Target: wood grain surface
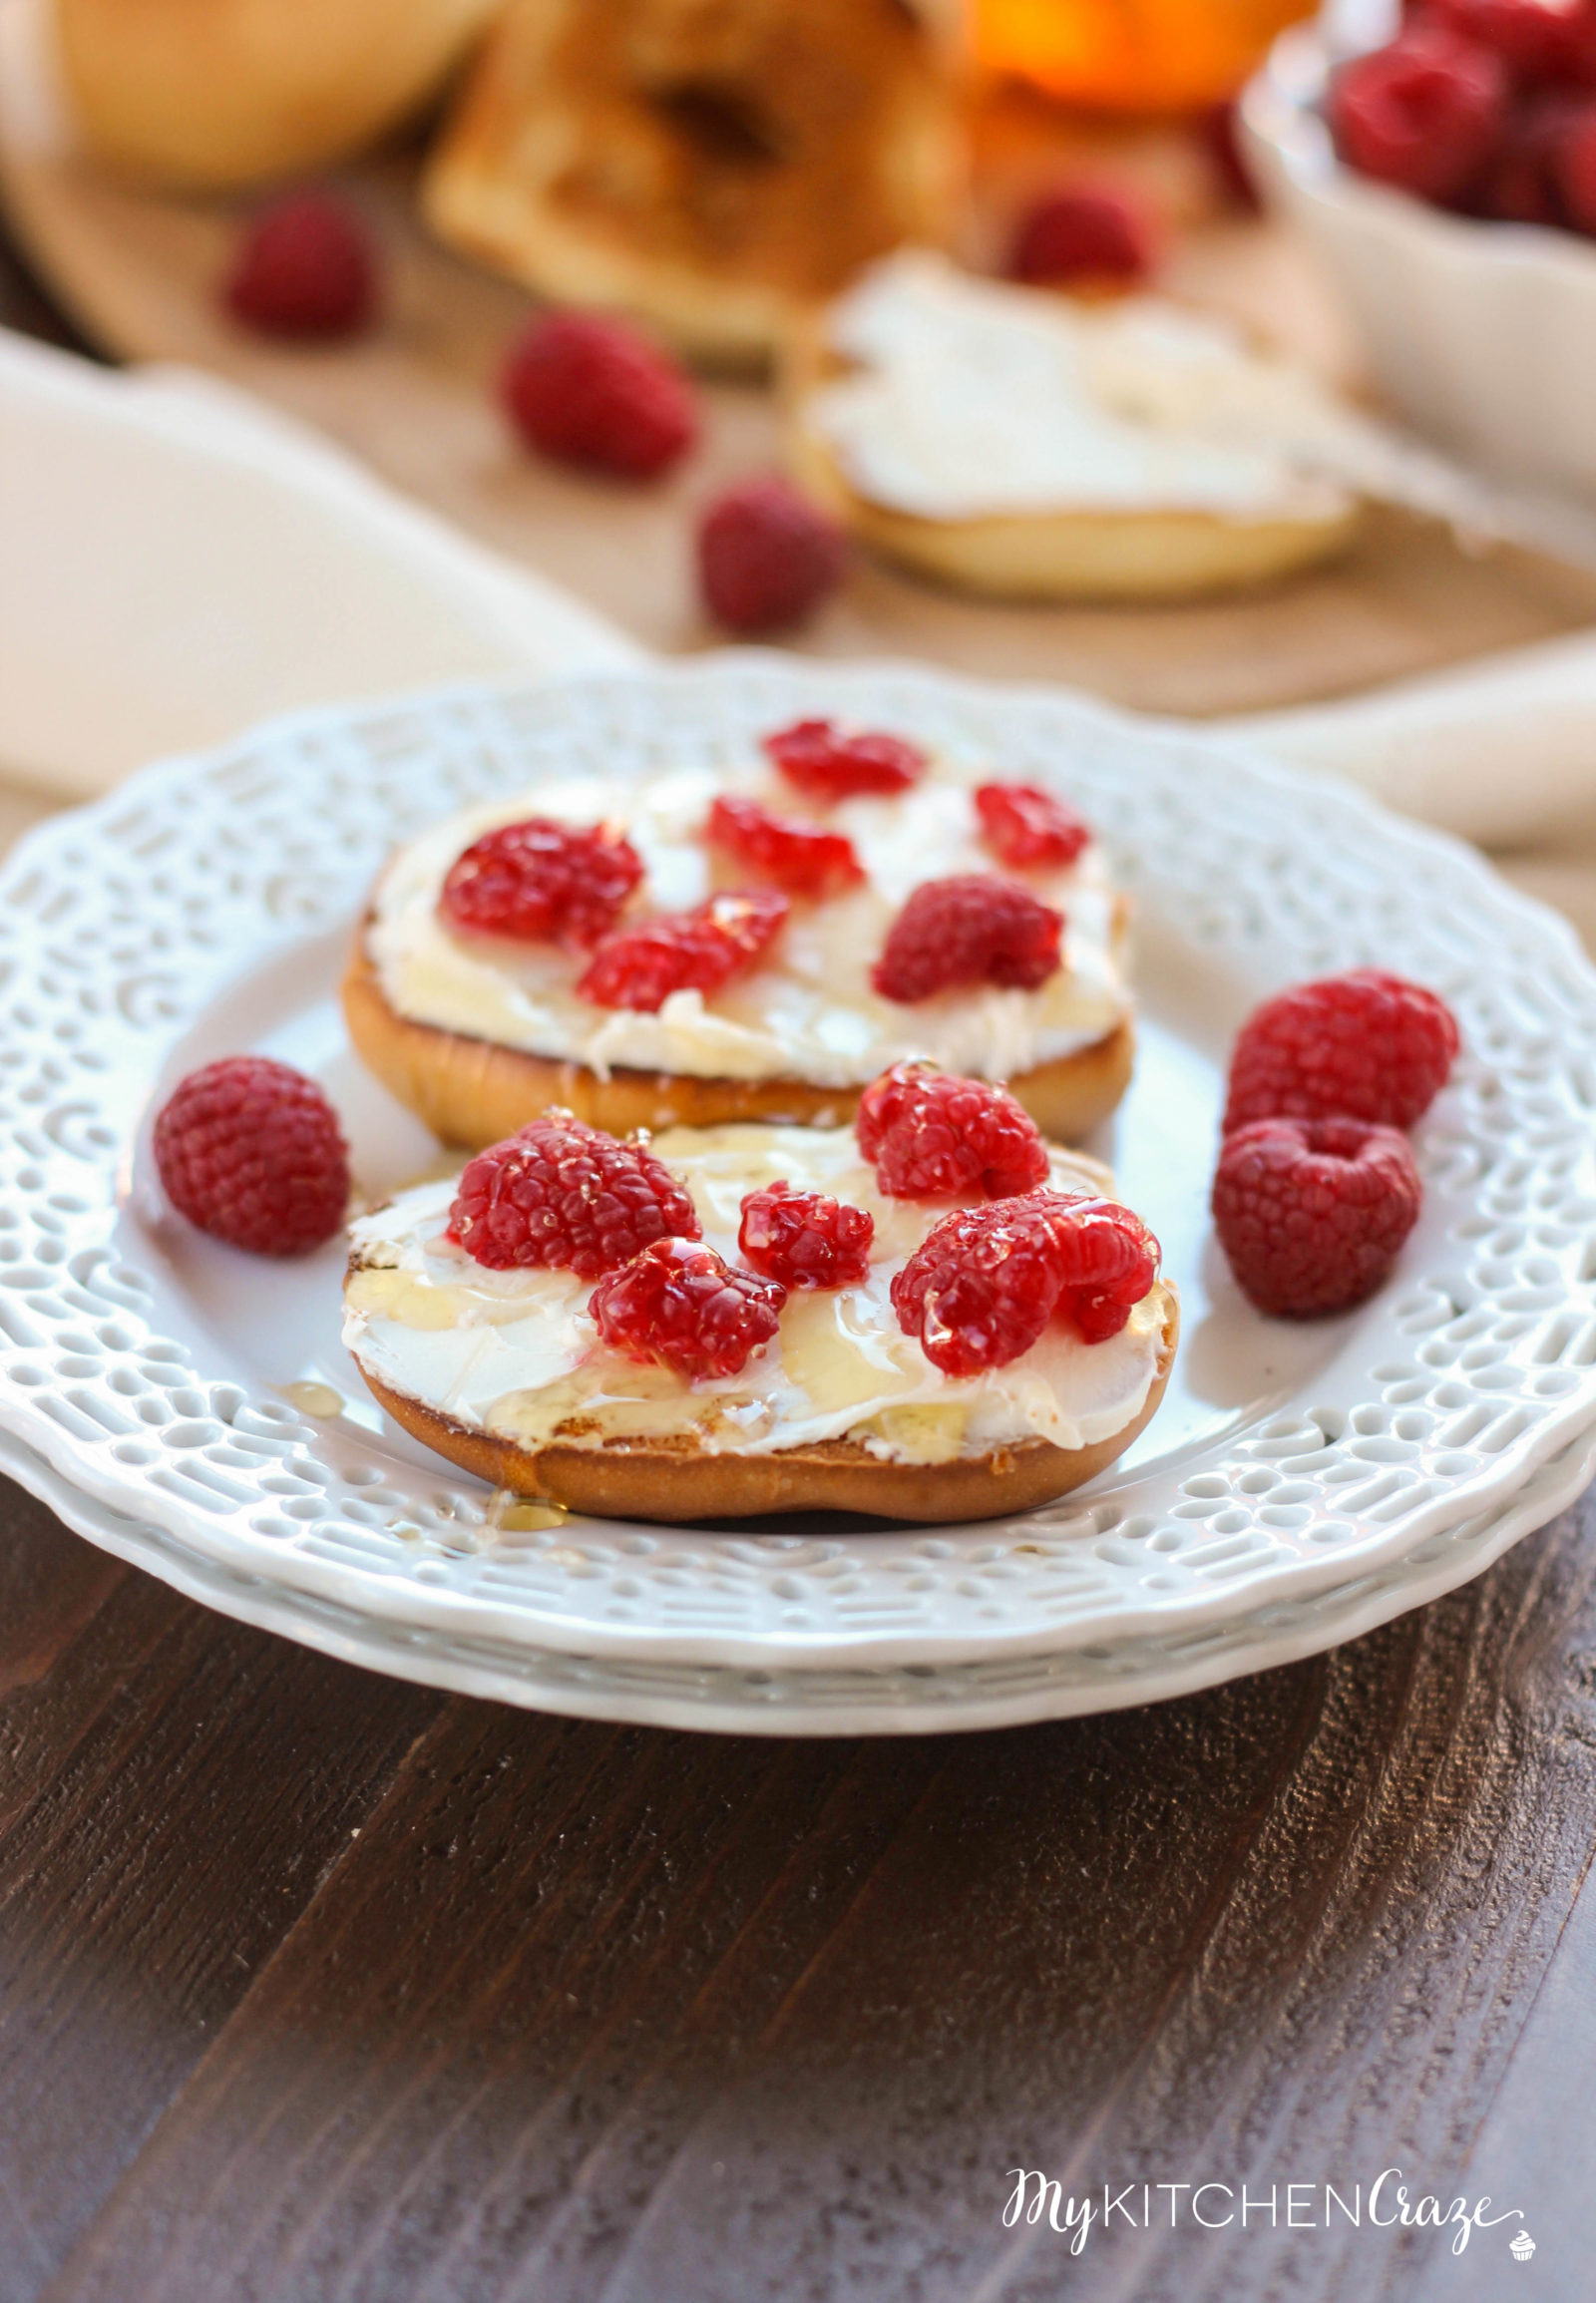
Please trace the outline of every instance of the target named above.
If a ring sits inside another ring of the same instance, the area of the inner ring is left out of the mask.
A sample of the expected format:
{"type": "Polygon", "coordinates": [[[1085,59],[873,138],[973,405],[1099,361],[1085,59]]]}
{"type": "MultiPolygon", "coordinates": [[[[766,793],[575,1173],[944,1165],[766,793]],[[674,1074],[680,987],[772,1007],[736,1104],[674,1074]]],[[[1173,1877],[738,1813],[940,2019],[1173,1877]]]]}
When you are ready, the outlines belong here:
{"type": "Polygon", "coordinates": [[[398,1686],[213,1617],[91,1551],[16,1489],[1,1489],[0,1520],[0,2297],[94,2303],[740,2303],[872,2299],[1354,2299],[1587,2295],[1596,1921],[1585,1885],[1596,1791],[1596,1611],[1589,1510],[1529,1539],[1477,1584],[1329,1657],[1156,1709],[1008,1733],[916,1741],[764,1742],[564,1723],[398,1686]],[[1002,2227],[1014,2166],[1047,2169],[1073,2194],[1212,2180],[1277,2206],[1229,2229],[1094,2230],[1078,2258],[1047,2225],[1002,2227]],[[1518,2221],[1474,2233],[1461,2259],[1436,2232],[1370,2227],[1368,2185],[1389,2164],[1422,2192],[1520,2208],[1539,2253],[1522,2273],[1505,2246],[1518,2221]],[[1285,2184],[1365,2186],[1363,2226],[1286,2230],[1285,2184]]]}

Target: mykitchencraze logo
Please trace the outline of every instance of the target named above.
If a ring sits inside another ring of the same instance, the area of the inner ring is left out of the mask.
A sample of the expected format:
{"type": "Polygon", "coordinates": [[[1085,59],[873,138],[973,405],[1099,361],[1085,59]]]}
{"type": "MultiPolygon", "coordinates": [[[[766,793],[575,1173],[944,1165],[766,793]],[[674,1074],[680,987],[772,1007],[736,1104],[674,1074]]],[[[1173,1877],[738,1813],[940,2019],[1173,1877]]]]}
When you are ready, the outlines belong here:
{"type": "MultiPolygon", "coordinates": [[[[1000,2217],[1004,2227],[1044,2224],[1065,2239],[1071,2254],[1081,2255],[1094,2234],[1160,2229],[1330,2231],[1343,2228],[1449,2231],[1451,2253],[1462,2255],[1473,2234],[1503,2223],[1522,2224],[1521,2208],[1495,2209],[1488,2194],[1473,2200],[1416,2191],[1397,2166],[1383,2168],[1371,2182],[1274,2181],[1254,2187],[1210,2180],[1196,2182],[1138,2181],[1067,2194],[1058,2181],[1035,2169],[1009,2168],[1010,2191],[1000,2217]]],[[[1528,2262],[1535,2243],[1521,2232],[1509,2244],[1515,2261],[1528,2262]]]]}

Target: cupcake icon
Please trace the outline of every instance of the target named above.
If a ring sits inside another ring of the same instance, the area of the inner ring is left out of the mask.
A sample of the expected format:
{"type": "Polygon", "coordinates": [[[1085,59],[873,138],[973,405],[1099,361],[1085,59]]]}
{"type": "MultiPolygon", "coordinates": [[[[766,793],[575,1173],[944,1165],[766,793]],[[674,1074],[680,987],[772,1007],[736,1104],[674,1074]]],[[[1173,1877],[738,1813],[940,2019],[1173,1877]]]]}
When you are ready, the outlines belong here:
{"type": "Polygon", "coordinates": [[[1519,2262],[1528,2262],[1535,2252],[1536,2243],[1526,2231],[1520,2231],[1509,2243],[1511,2253],[1519,2262]]]}

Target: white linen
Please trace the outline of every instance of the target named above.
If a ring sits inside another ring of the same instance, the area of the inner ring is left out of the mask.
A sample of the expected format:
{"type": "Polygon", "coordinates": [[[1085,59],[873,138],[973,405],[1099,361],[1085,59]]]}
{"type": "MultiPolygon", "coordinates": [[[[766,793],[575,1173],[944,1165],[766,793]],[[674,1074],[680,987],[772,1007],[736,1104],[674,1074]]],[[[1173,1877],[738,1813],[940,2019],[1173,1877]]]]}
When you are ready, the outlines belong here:
{"type": "Polygon", "coordinates": [[[641,650],[602,619],[530,572],[512,566],[389,489],[335,447],[229,385],[180,368],[117,373],[0,330],[0,776],[73,798],[100,791],[148,759],[211,745],[270,713],[489,674],[612,666],[641,659],[641,650]]]}

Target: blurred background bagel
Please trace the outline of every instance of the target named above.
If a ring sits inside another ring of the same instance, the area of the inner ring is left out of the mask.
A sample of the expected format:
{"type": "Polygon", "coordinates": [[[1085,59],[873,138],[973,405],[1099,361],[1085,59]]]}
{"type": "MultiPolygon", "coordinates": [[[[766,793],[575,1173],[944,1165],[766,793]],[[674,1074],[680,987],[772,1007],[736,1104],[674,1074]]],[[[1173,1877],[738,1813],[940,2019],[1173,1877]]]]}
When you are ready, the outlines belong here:
{"type": "Polygon", "coordinates": [[[439,88],[467,44],[501,5],[501,0],[57,0],[57,24],[62,62],[80,128],[93,149],[112,164],[153,182],[192,188],[244,186],[319,165],[357,149],[424,103],[439,88]]]}

